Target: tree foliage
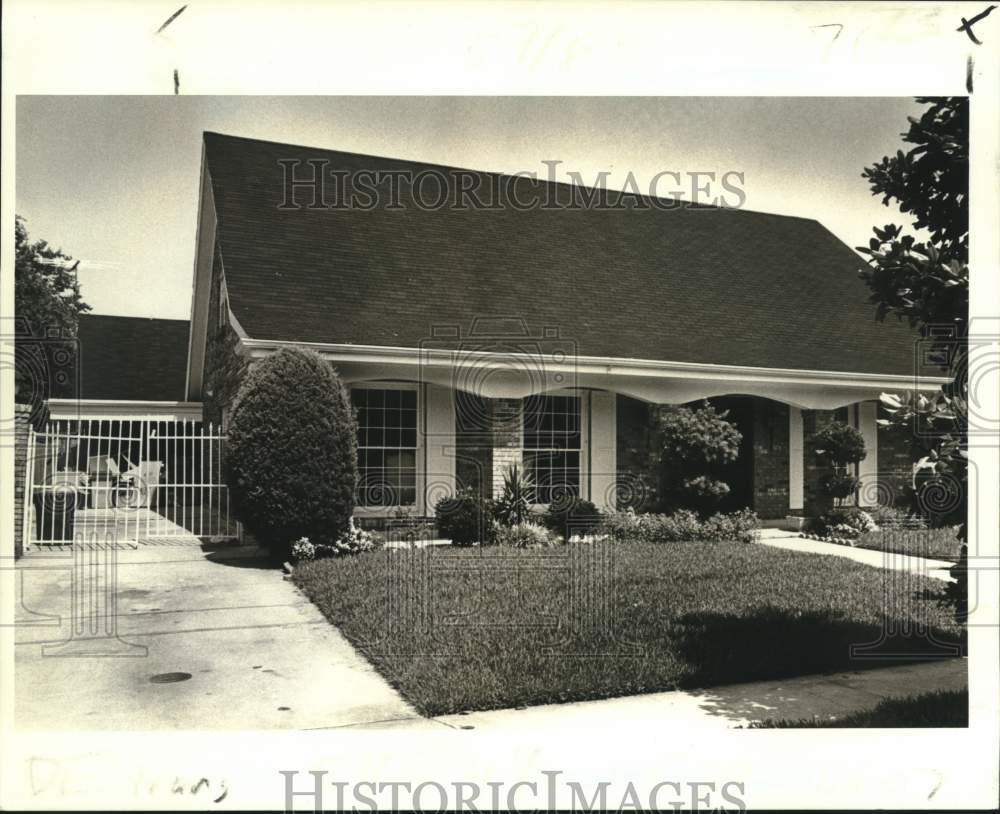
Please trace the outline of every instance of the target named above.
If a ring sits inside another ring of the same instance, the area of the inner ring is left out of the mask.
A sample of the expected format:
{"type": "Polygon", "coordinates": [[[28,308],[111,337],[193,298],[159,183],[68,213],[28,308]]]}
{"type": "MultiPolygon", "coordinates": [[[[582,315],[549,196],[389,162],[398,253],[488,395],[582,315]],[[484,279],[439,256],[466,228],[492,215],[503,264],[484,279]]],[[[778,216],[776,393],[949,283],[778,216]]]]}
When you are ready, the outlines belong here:
{"type": "MultiPolygon", "coordinates": [[[[24,219],[18,215],[15,219],[15,315],[19,324],[15,352],[15,384],[18,402],[40,402],[48,398],[57,384],[51,377],[54,366],[50,356],[61,348],[70,352],[74,357],[79,315],[92,309],[83,301],[76,272],[79,262],[73,263],[73,258],[59,249],[51,247],[45,240],[30,240],[24,219]],[[53,339],[71,340],[64,345],[53,339]]],[[[74,396],[79,394],[67,392],[58,395],[74,396]]]]}
{"type": "Polygon", "coordinates": [[[820,482],[821,487],[827,495],[837,498],[845,498],[855,494],[860,480],[847,468],[868,457],[863,437],[859,431],[844,422],[835,421],[826,425],[811,436],[810,442],[820,462],[831,468],[823,475],[820,482]]]}
{"type": "Polygon", "coordinates": [[[672,511],[682,507],[707,511],[729,493],[729,485],[719,478],[720,469],[737,459],[742,435],[732,423],[726,420],[727,411],[719,412],[706,401],[703,406],[697,408],[673,406],[659,412],[654,419],[654,454],[659,476],[659,496],[662,511],[672,511]]]}
{"type": "Polygon", "coordinates": [[[331,365],[314,352],[297,349],[284,349],[252,365],[238,391],[229,425],[224,471],[236,516],[255,537],[283,555],[294,541],[306,536],[314,544],[331,545],[348,532],[353,511],[357,474],[356,424],[347,391],[331,365]]]}
{"type": "MultiPolygon", "coordinates": [[[[873,194],[883,196],[883,203],[897,202],[901,212],[912,214],[916,228],[926,230],[931,239],[921,242],[893,223],[875,231],[869,245],[858,249],[868,256],[868,266],[860,272],[872,292],[870,299],[876,306],[876,319],[883,320],[890,314],[907,321],[922,337],[924,351],[952,380],[932,397],[912,393],[883,395],[882,404],[890,418],[879,421],[884,426],[907,427],[912,438],[920,439],[923,450],[914,509],[936,525],[959,525],[959,538],[965,542],[967,513],[968,295],[968,123],[968,98],[918,98],[918,103],[929,105],[919,120],[910,118],[910,129],[902,134],[904,142],[915,146],[864,169],[862,176],[868,180],[873,194]]],[[[955,573],[959,581],[949,589],[959,617],[964,621],[966,610],[966,547],[963,543],[955,573]]]]}

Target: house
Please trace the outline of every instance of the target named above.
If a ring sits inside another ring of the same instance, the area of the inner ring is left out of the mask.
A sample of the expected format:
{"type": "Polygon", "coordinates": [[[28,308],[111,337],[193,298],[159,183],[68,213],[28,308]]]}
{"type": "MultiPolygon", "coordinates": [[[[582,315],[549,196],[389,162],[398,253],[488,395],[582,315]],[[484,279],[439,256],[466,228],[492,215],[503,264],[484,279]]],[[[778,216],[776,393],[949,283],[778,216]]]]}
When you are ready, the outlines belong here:
{"type": "Polygon", "coordinates": [[[245,367],[288,344],[312,348],[331,361],[350,388],[359,416],[360,516],[382,518],[400,507],[424,516],[438,497],[466,484],[496,492],[506,467],[518,462],[535,477],[540,504],[567,490],[606,508],[637,501],[650,407],[711,399],[728,408],[744,435],[740,460],[730,473],[729,506],[752,506],[765,520],[809,512],[820,505],[808,435],[835,416],[848,421],[861,431],[869,454],[858,466],[863,506],[890,500],[912,471],[907,446],[876,426],[879,393],[912,389],[936,390],[945,379],[915,368],[916,337],[904,323],[875,321],[857,255],[818,222],[804,218],[658,201],[613,207],[586,200],[591,190],[523,178],[205,133],[185,400],[203,403],[206,419],[224,422],[245,367]],[[469,186],[495,195],[487,207],[456,205],[469,186]]]}

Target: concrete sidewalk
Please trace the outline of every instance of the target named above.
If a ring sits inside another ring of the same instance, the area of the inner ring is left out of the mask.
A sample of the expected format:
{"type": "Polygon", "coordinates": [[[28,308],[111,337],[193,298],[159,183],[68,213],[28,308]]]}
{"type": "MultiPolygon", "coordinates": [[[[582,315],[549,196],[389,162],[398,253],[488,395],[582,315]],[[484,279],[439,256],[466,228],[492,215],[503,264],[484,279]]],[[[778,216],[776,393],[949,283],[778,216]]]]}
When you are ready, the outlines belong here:
{"type": "Polygon", "coordinates": [[[855,547],[802,538],[797,533],[773,529],[762,529],[760,543],[774,547],[806,553],[837,556],[875,567],[921,574],[931,578],[946,581],[954,581],[949,572],[953,562],[855,547]]]}
{"type": "Polygon", "coordinates": [[[290,582],[264,560],[260,549],[232,545],[202,546],[190,538],[176,543],[117,551],[117,639],[106,635],[114,621],[99,608],[93,613],[89,601],[101,602],[102,591],[93,592],[92,561],[101,575],[104,565],[82,552],[88,576],[77,581],[82,638],[71,637],[73,553],[29,553],[16,564],[22,586],[17,615],[15,711],[17,728],[56,730],[306,729],[411,718],[426,723],[290,582]]]}
{"type": "Polygon", "coordinates": [[[543,731],[581,729],[614,731],[617,736],[657,739],[670,731],[698,729],[729,729],[764,720],[836,719],[850,713],[873,708],[884,698],[905,696],[937,690],[959,690],[967,688],[967,664],[965,659],[948,659],[932,662],[903,664],[897,667],[864,670],[726,686],[699,691],[676,691],[604,700],[468,713],[437,717],[436,721],[461,729],[492,730],[528,729],[543,731]]]}

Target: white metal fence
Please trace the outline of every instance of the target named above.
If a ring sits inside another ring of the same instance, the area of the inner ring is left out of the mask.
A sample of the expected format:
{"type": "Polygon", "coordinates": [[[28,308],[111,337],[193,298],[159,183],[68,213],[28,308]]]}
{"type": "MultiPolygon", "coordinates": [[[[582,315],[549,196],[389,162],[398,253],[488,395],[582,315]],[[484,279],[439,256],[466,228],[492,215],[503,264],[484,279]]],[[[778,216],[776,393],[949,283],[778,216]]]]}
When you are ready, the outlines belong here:
{"type": "Polygon", "coordinates": [[[72,544],[75,540],[114,537],[119,543],[133,543],[160,538],[219,538],[236,536],[237,528],[230,511],[228,490],[221,479],[226,437],[212,425],[198,422],[118,419],[90,419],[73,421],[54,421],[29,435],[25,489],[24,538],[29,545],[72,544]]]}

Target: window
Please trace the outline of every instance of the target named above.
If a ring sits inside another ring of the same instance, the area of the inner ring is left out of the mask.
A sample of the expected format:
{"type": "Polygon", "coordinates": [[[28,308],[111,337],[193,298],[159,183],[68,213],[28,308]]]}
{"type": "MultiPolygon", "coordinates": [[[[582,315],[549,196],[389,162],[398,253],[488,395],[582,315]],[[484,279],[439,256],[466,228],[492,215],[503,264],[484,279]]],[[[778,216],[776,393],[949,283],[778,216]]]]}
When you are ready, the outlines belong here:
{"type": "Polygon", "coordinates": [[[567,495],[580,496],[580,453],[581,445],[580,398],[576,396],[555,396],[543,395],[525,398],[523,406],[523,456],[525,471],[535,482],[535,503],[548,504],[567,495]]]}
{"type": "Polygon", "coordinates": [[[352,403],[357,413],[359,480],[357,504],[363,507],[413,506],[416,502],[417,397],[415,389],[352,388],[352,403]]]}

